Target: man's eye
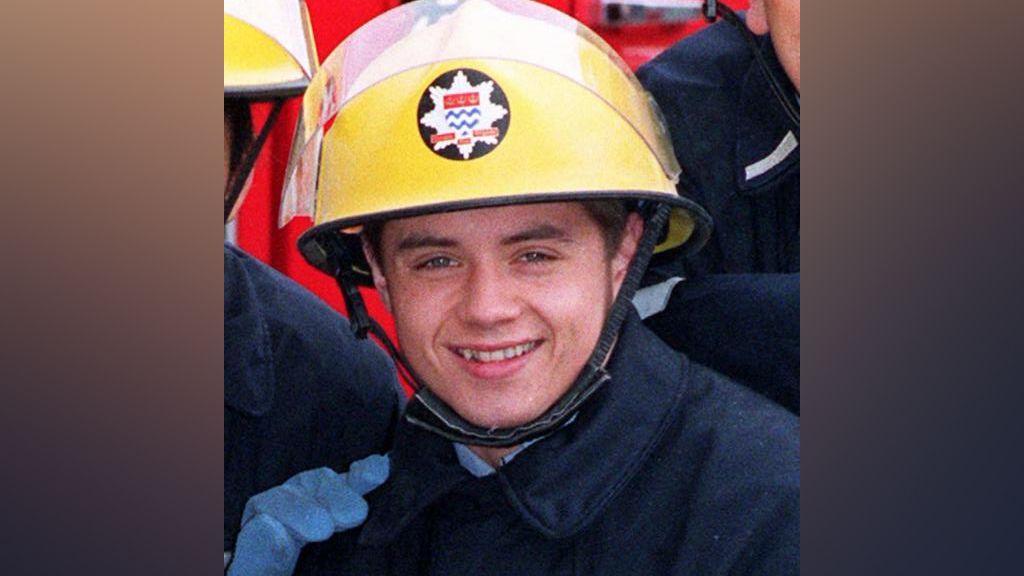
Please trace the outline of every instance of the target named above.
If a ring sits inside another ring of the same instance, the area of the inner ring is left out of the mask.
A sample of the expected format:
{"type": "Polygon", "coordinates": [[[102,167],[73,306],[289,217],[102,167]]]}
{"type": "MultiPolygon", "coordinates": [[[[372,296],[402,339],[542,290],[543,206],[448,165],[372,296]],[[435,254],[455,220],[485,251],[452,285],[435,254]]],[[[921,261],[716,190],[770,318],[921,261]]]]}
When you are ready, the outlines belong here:
{"type": "Polygon", "coordinates": [[[528,263],[537,263],[549,261],[554,259],[553,257],[545,253],[536,251],[531,251],[525,253],[520,256],[521,260],[522,260],[528,263]]]}
{"type": "Polygon", "coordinates": [[[418,269],[440,269],[450,267],[455,265],[455,260],[449,257],[443,256],[437,256],[439,257],[434,257],[422,262],[415,267],[418,269]]]}

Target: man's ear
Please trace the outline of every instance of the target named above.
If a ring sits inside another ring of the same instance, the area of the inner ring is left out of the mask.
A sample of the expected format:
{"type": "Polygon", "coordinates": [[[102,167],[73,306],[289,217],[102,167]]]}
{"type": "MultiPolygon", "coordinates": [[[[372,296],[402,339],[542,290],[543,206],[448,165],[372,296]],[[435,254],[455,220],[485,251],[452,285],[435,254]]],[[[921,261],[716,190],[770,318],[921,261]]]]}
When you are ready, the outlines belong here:
{"type": "Polygon", "coordinates": [[[618,249],[611,261],[611,269],[613,284],[613,296],[617,296],[632,261],[636,254],[644,229],[644,221],[638,213],[630,212],[627,217],[624,233],[618,249]]]}
{"type": "Polygon", "coordinates": [[[756,35],[763,35],[768,33],[769,29],[765,6],[765,0],[751,0],[749,4],[749,8],[746,15],[746,24],[749,30],[756,35]]]}
{"type": "Polygon", "coordinates": [[[374,285],[381,297],[383,303],[389,314],[392,313],[386,278],[383,272],[383,267],[378,261],[377,256],[367,241],[363,238],[362,243],[362,247],[366,259],[370,266],[374,285]]]}

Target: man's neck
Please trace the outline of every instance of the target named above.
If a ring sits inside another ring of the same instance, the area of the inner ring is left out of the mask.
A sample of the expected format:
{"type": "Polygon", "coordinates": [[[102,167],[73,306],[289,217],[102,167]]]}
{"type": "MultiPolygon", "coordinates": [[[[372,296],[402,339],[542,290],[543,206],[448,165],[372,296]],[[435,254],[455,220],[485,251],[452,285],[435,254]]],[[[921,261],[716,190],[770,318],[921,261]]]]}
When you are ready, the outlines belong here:
{"type": "Polygon", "coordinates": [[[511,447],[496,447],[474,446],[469,446],[469,449],[496,470],[502,465],[502,458],[518,449],[518,445],[511,447]]]}

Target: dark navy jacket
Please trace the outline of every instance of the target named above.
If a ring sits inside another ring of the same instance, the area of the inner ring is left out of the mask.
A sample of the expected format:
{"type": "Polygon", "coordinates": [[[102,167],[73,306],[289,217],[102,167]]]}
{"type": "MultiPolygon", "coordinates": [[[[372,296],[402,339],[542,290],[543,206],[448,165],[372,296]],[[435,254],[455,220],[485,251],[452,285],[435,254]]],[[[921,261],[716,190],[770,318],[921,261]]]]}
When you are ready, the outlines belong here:
{"type": "Polygon", "coordinates": [[[233,550],[244,506],[250,496],[280,484],[300,471],[327,465],[344,471],[356,459],[387,450],[398,415],[399,394],[392,363],[375,344],[355,340],[346,320],[302,287],[238,249],[224,245],[224,385],[225,389],[224,438],[224,551],[233,550]]]}
{"type": "MultiPolygon", "coordinates": [[[[706,248],[686,262],[667,254],[654,257],[643,284],[650,286],[676,275],[687,279],[675,285],[662,311],[644,322],[674,348],[770,397],[799,415],[799,274],[799,243],[799,129],[790,123],[741,34],[729,24],[722,21],[674,45],[639,70],[637,76],[658,102],[669,124],[674,150],[683,169],[678,190],[704,206],[714,219],[714,230],[706,248]]],[[[777,78],[796,103],[796,93],[775,56],[769,36],[757,40],[777,78]]]]}
{"type": "MultiPolygon", "coordinates": [[[[800,411],[800,274],[710,274],[680,281],[674,285],[661,310],[644,319],[645,324],[674,349],[684,352],[692,360],[712,368],[766,396],[798,415],[800,411]]],[[[657,285],[644,290],[658,290],[657,285]]]]}
{"type": "MultiPolygon", "coordinates": [[[[656,268],[670,268],[670,275],[693,276],[700,273],[799,272],[799,129],[789,121],[738,29],[721,21],[677,43],[638,70],[638,79],[652,94],[665,115],[676,155],[683,170],[679,186],[680,193],[693,199],[709,211],[715,225],[708,245],[688,262],[664,262],[656,268]]],[[[762,52],[794,104],[798,105],[795,90],[775,56],[769,36],[758,37],[762,52]]]]}
{"type": "Polygon", "coordinates": [[[305,547],[300,574],[403,575],[642,575],[797,574],[799,562],[799,423],[784,409],[673,352],[632,315],[628,319],[608,367],[612,378],[584,404],[575,421],[527,448],[492,475],[476,479],[459,464],[451,442],[402,422],[392,454],[392,473],[388,483],[369,495],[370,511],[356,548],[339,539],[305,547]]]}

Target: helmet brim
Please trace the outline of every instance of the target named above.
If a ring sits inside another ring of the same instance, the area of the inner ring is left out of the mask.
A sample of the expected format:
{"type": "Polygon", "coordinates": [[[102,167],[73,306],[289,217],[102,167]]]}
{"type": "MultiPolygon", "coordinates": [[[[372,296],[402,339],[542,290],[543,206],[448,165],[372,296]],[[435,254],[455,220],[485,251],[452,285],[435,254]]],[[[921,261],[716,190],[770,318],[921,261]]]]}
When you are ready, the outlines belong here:
{"type": "Polygon", "coordinates": [[[640,191],[584,191],[483,198],[456,202],[429,204],[373,214],[365,217],[357,217],[334,220],[312,227],[299,237],[298,247],[304,258],[316,268],[333,275],[339,266],[353,273],[353,278],[362,285],[372,285],[369,266],[363,253],[360,234],[364,225],[424,215],[521,204],[605,200],[621,200],[639,203],[648,202],[667,204],[674,209],[665,240],[676,237],[669,249],[674,250],[674,254],[684,257],[699,251],[709,238],[712,226],[711,218],[701,206],[684,197],[640,191]],[[676,230],[672,229],[671,220],[675,220],[676,230]]]}

